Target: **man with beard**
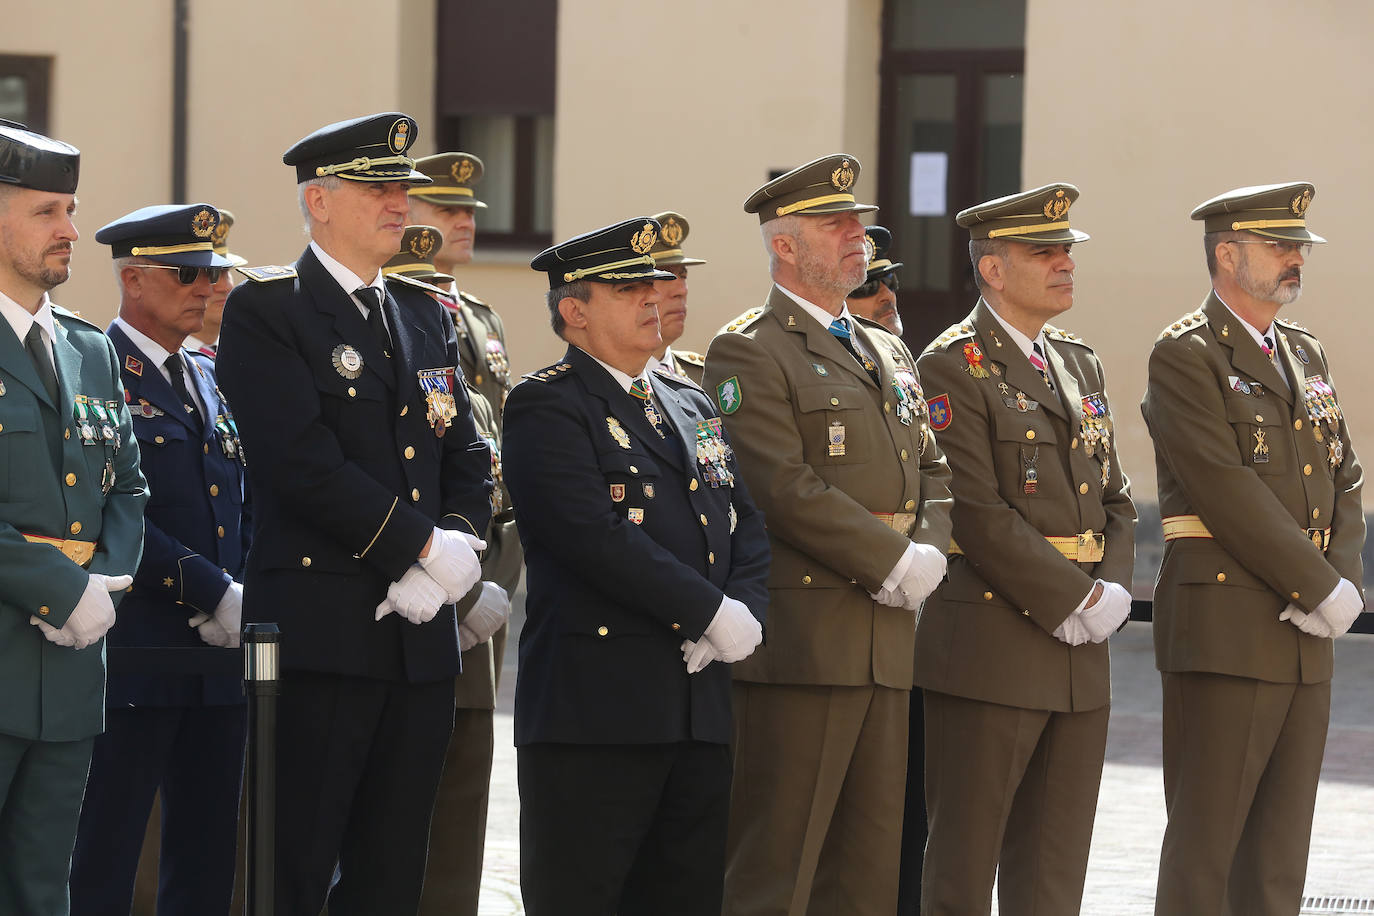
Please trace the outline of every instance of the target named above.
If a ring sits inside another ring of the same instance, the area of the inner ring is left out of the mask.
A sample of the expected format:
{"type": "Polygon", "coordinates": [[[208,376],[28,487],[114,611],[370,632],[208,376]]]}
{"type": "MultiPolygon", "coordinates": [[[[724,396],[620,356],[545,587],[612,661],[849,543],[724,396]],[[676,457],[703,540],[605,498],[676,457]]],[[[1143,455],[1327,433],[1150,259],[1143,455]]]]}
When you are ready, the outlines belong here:
{"type": "Polygon", "coordinates": [[[854,201],[860,165],[852,156],[835,153],[794,169],[753,192],[743,209],[758,216],[774,283],[765,306],[736,318],[710,343],[705,376],[733,439],[745,478],[765,515],[773,558],[767,643],[734,670],[735,754],[724,914],[831,913],[890,916],[896,909],[916,609],[944,576],[950,531],[949,468],[931,433],[913,357],[898,338],[850,317],[844,299],[865,277],[867,258],[860,214],[876,208],[854,201]]]}
{"type": "Polygon", "coordinates": [[[899,312],[895,293],[900,288],[896,272],[904,265],[900,262],[893,262],[889,256],[892,239],[891,232],[884,227],[873,225],[865,229],[868,260],[866,281],[847,296],[847,304],[853,314],[877,323],[898,337],[903,334],[903,327],[899,312]]]}
{"type": "Polygon", "coordinates": [[[1200,204],[1191,217],[1204,222],[1204,249],[1213,288],[1200,308],[1167,327],[1153,348],[1142,410],[1154,441],[1166,549],[1154,599],[1154,638],[1164,695],[1163,762],[1168,824],[1162,845],[1155,913],[1292,915],[1300,906],[1330,706],[1334,639],[1345,633],[1362,610],[1362,479],[1324,349],[1312,333],[1276,315],[1300,297],[1304,260],[1321,238],[1308,230],[1304,218],[1315,188],[1299,182],[1237,189],[1200,204]]]}
{"type": "Polygon", "coordinates": [[[143,538],[143,507],[147,497],[113,346],[100,329],[50,302],[49,291],[70,278],[80,152],[68,145],[0,119],[0,441],[0,556],[0,779],[0,913],[66,914],[69,910],[67,880],[94,737],[104,729],[104,635],[115,622],[115,609],[139,562],[143,538]]]}
{"type": "Polygon", "coordinates": [[[690,231],[689,223],[680,213],[666,211],[653,217],[662,225],[662,231],[651,253],[659,270],[673,275],[673,279],[654,281],[659,300],[660,335],[664,346],[655,353],[651,368],[674,377],[685,378],[700,386],[704,369],[704,357],[698,352],[674,349],[672,345],[683,335],[688,311],[687,299],[688,293],[687,275],[689,266],[704,264],[704,260],[685,256],[682,246],[690,231]]]}

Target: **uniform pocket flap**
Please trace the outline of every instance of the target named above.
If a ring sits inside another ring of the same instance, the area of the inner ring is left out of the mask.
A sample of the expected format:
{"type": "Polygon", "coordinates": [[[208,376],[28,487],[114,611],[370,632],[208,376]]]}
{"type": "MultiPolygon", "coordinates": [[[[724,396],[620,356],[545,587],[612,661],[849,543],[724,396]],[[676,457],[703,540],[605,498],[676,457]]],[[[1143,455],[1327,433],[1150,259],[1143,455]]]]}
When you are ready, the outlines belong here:
{"type": "Polygon", "coordinates": [[[811,386],[797,389],[796,396],[798,406],[801,412],[811,412],[825,410],[855,410],[864,408],[865,392],[859,389],[830,386],[811,386]]]}
{"type": "Polygon", "coordinates": [[[996,437],[999,441],[1017,442],[1028,444],[1054,444],[1057,440],[1054,428],[1042,410],[1024,413],[1006,411],[994,413],[994,429],[996,437]]]}

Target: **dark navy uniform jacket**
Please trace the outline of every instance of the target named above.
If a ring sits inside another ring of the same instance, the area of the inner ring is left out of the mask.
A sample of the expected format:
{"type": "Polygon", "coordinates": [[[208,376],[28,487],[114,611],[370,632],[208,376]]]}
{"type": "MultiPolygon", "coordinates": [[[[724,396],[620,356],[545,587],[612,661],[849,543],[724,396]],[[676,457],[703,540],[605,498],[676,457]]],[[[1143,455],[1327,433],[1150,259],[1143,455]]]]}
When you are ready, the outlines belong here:
{"type": "Polygon", "coordinates": [[[727,744],[731,736],[730,667],[718,661],[689,677],[680,647],[684,639],[699,640],[726,594],[745,603],[761,622],[766,614],[769,549],[762,519],[730,458],[735,484],[712,487],[696,457],[696,425],[717,415],[709,399],[696,385],[651,373],[655,405],[675,433],[661,440],[646,418],[642,403],[626,393],[606,370],[582,350],[570,346],[562,362],[529,376],[513,389],[505,406],[504,475],[513,497],[527,567],[527,621],[521,635],[515,713],[515,743],[654,743],[690,740],[727,744]]]}
{"type": "Polygon", "coordinates": [[[245,584],[244,621],[276,622],[283,631],[282,667],[421,683],[459,674],[459,652],[452,606],[444,608],[431,622],[417,626],[392,613],[375,622],[375,608],[418,556],[435,526],[479,534],[489,525],[491,485],[489,447],[475,430],[460,370],[454,329],[443,308],[421,289],[395,276],[388,279],[384,312],[395,343],[392,359],[386,357],[354,302],[308,249],[293,268],[246,269],[250,282],[236,286],[227,305],[217,365],[221,385],[232,402],[245,448],[254,504],[254,537],[245,584]],[[452,368],[456,416],[441,438],[430,425],[419,371],[452,368]]]}
{"type": "MultiPolygon", "coordinates": [[[[249,543],[245,473],[232,430],[233,416],[217,384],[213,360],[181,350],[190,367],[184,379],[208,413],[203,423],[185,412],[181,400],[151,358],[142,352],[116,323],[107,330],[118,355],[125,395],[150,492],[144,515],[145,548],[132,590],[126,595],[108,639],[110,646],[205,646],[187,620],[199,612],[211,615],[233,579],[241,579],[249,543]]],[[[195,675],[111,675],[107,688],[107,706],[223,705],[243,702],[240,678],[195,675]]]]}

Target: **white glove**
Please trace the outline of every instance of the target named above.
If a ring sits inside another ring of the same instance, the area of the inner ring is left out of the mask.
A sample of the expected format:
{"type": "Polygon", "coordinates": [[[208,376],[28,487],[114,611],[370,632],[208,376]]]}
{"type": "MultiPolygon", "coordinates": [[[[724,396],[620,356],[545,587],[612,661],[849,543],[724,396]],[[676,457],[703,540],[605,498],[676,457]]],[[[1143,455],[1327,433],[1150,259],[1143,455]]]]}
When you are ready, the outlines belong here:
{"type": "Polygon", "coordinates": [[[511,609],[510,601],[507,592],[494,582],[486,581],[482,583],[482,591],[475,604],[458,627],[460,650],[465,651],[490,639],[508,619],[511,609]]]}
{"type": "Polygon", "coordinates": [[[1095,603],[1079,612],[1080,620],[1087,630],[1093,643],[1101,643],[1113,634],[1129,616],[1131,608],[1131,597],[1129,592],[1118,583],[1096,580],[1103,585],[1103,592],[1095,603]]]}
{"type": "Polygon", "coordinates": [[[30,624],[38,627],[47,640],[61,647],[74,647],[75,639],[64,631],[54,627],[35,616],[31,616],[29,620],[30,624]]]}
{"type": "Polygon", "coordinates": [[[907,571],[897,586],[897,590],[903,598],[902,606],[911,611],[917,611],[921,604],[939,585],[947,571],[947,557],[943,551],[929,544],[914,543],[915,553],[912,561],[907,571]]]}
{"type": "Polygon", "coordinates": [[[400,579],[390,584],[386,598],[377,606],[375,619],[380,620],[388,613],[394,612],[415,624],[425,623],[433,619],[443,604],[448,603],[445,589],[436,581],[418,563],[412,565],[400,579]]]}
{"type": "Polygon", "coordinates": [[[1308,614],[1290,602],[1280,615],[1278,620],[1289,622],[1306,634],[1323,639],[1333,637],[1333,630],[1322,615],[1316,613],[1308,614]]]}
{"type": "Polygon", "coordinates": [[[698,641],[684,640],[681,646],[688,673],[694,674],[703,669],[713,661],[720,660],[719,656],[709,640],[704,638],[698,641]]]}
{"type": "Polygon", "coordinates": [[[1053,633],[1056,638],[1071,646],[1077,646],[1082,645],[1090,641],[1091,635],[1082,620],[1079,612],[1075,609],[1060,625],[1053,633]]]}
{"type": "MultiPolygon", "coordinates": [[[[213,612],[213,622],[229,639],[222,647],[239,648],[241,639],[242,598],[243,587],[239,582],[231,582],[213,612]]],[[[203,629],[200,634],[204,640],[212,645],[221,645],[221,643],[208,638],[203,629]]]]}
{"type": "Polygon", "coordinates": [[[231,635],[216,618],[202,613],[189,619],[188,624],[196,629],[199,637],[208,645],[221,648],[230,648],[237,645],[237,641],[231,642],[231,635]]]}
{"type": "Polygon", "coordinates": [[[1333,636],[1340,636],[1345,634],[1364,610],[1364,604],[1356,587],[1348,580],[1343,578],[1330,594],[1314,610],[1314,615],[1321,615],[1329,625],[1333,636]]]}
{"type": "Polygon", "coordinates": [[[417,561],[427,574],[447,591],[445,603],[454,603],[462,599],[481,578],[481,569],[477,552],[486,548],[486,542],[467,534],[435,527],[428,554],[417,561]]]}
{"type": "Polygon", "coordinates": [[[699,641],[709,643],[717,658],[724,662],[733,663],[748,657],[762,641],[762,627],[744,603],[725,595],[718,610],[699,641]]]}
{"type": "Polygon", "coordinates": [[[115,612],[110,593],[122,591],[130,587],[134,581],[131,575],[109,576],[90,572],[86,589],[68,619],[62,631],[74,639],[73,648],[77,650],[85,648],[101,639],[115,623],[115,612]]]}

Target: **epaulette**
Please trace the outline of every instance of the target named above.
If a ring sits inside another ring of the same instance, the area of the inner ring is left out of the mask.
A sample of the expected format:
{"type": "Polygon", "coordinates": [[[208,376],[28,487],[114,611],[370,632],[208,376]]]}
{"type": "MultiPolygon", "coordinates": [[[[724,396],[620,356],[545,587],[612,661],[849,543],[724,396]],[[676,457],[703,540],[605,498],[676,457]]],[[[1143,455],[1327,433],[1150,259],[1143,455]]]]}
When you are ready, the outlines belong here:
{"type": "Polygon", "coordinates": [[[461,299],[470,305],[478,306],[491,311],[491,306],[484,301],[468,292],[460,290],[458,294],[461,299]]]}
{"type": "Polygon", "coordinates": [[[1157,338],[1157,340],[1170,339],[1186,331],[1206,325],[1208,321],[1206,314],[1199,310],[1184,316],[1164,329],[1157,338]]]}
{"type": "Polygon", "coordinates": [[[674,355],[683,361],[691,365],[704,368],[705,356],[695,351],[677,350],[673,350],[674,355]]]}
{"type": "Polygon", "coordinates": [[[242,267],[236,268],[240,273],[249,279],[256,282],[264,282],[298,277],[295,268],[284,266],[270,265],[257,267],[242,267]]]}
{"type": "Polygon", "coordinates": [[[536,381],[550,382],[565,376],[573,368],[571,364],[566,362],[561,362],[524,375],[523,378],[536,381]]]}
{"type": "Polygon", "coordinates": [[[753,324],[765,311],[765,307],[758,307],[749,310],[733,319],[717,333],[734,332],[741,332],[753,324]]]}
{"type": "Polygon", "coordinates": [[[103,333],[102,329],[90,321],[81,316],[80,314],[53,303],[51,306],[54,316],[59,317],[65,320],[72,320],[80,324],[83,324],[94,329],[99,332],[103,333]]]}
{"type": "Polygon", "coordinates": [[[967,323],[952,326],[927,345],[922,354],[942,350],[954,341],[973,336],[975,331],[972,325],[967,323]]]}
{"type": "Polygon", "coordinates": [[[1091,349],[1090,345],[1077,335],[1071,332],[1046,324],[1043,329],[1046,336],[1052,339],[1072,343],[1091,349]]]}
{"type": "Polygon", "coordinates": [[[1306,334],[1311,335],[1312,333],[1309,329],[1290,320],[1274,318],[1274,322],[1279,325],[1283,326],[1292,330],[1296,330],[1306,334]]]}

